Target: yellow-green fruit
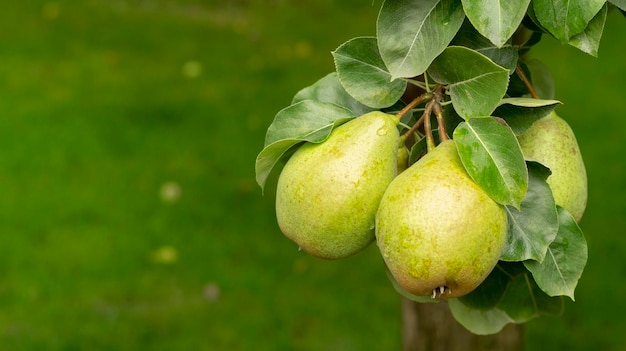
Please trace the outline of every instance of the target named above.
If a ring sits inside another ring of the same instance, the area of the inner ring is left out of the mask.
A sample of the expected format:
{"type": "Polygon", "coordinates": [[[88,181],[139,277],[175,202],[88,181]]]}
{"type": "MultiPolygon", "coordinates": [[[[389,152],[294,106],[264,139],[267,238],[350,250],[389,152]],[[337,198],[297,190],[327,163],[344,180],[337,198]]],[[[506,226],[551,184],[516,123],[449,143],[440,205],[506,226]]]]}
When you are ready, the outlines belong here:
{"type": "Polygon", "coordinates": [[[475,289],[487,276],[497,264],[506,239],[507,219],[504,207],[494,202],[469,176],[460,161],[454,141],[449,140],[442,143],[394,179],[383,196],[376,218],[376,240],[386,265],[398,283],[411,294],[441,298],[459,297],[475,289]]]}
{"type": "Polygon", "coordinates": [[[408,167],[408,163],[410,155],[410,152],[408,148],[402,143],[399,148],[397,154],[397,172],[398,174],[404,171],[408,167]]]}
{"type": "Polygon", "coordinates": [[[276,212],[279,226],[284,234],[299,245],[301,249],[316,257],[331,259],[346,257],[358,252],[374,241],[374,218],[381,197],[388,185],[397,173],[397,155],[399,142],[398,117],[377,111],[363,115],[336,128],[325,142],[318,144],[307,143],[299,148],[289,160],[280,174],[277,187],[276,212]]]}
{"type": "Polygon", "coordinates": [[[556,113],[553,112],[547,116],[537,121],[525,132],[519,138],[520,145],[526,159],[538,161],[548,167],[552,172],[547,181],[553,193],[556,203],[566,209],[574,217],[577,222],[581,220],[586,207],[588,194],[586,170],[575,135],[566,121],[559,117],[556,113]]]}

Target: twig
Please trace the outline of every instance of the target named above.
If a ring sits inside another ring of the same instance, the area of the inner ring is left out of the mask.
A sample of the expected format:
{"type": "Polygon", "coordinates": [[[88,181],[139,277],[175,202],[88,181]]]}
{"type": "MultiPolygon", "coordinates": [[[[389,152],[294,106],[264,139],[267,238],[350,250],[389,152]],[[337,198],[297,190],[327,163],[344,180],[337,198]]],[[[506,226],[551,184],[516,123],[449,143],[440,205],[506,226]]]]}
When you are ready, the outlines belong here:
{"type": "Polygon", "coordinates": [[[516,72],[524,84],[527,88],[532,98],[536,99],[540,98],[536,91],[527,77],[520,65],[516,65],[516,72]]]}
{"type": "Polygon", "coordinates": [[[408,112],[414,108],[416,106],[428,100],[432,99],[433,95],[432,93],[425,93],[421,95],[414,99],[408,104],[400,111],[397,114],[398,117],[401,118],[408,112]]]}

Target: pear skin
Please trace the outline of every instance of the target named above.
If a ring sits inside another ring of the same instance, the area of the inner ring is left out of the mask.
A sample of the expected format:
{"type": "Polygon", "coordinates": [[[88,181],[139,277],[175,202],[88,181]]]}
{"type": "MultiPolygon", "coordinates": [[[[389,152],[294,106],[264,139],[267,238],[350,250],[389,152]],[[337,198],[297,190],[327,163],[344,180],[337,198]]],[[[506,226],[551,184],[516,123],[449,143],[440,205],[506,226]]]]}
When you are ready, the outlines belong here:
{"type": "Polygon", "coordinates": [[[404,170],[408,168],[408,163],[410,155],[410,151],[409,150],[404,144],[405,143],[401,143],[397,153],[397,172],[398,174],[404,171],[404,170]]]}
{"type": "Polygon", "coordinates": [[[280,175],[277,186],[276,207],[277,221],[282,232],[309,254],[323,259],[335,259],[350,256],[360,251],[374,241],[374,221],[379,202],[386,188],[396,175],[398,165],[397,156],[400,139],[397,127],[399,120],[396,116],[375,111],[356,118],[336,128],[325,142],[319,144],[307,143],[300,147],[287,162],[280,175]]]}
{"type": "Polygon", "coordinates": [[[485,279],[498,262],[507,235],[507,219],[504,207],[493,201],[469,176],[461,163],[454,140],[443,142],[395,178],[384,193],[376,217],[376,236],[377,244],[386,264],[396,281],[409,293],[419,296],[430,296],[438,298],[450,298],[462,296],[472,291],[485,279]]]}
{"type": "Polygon", "coordinates": [[[574,132],[566,121],[553,112],[547,116],[537,121],[525,132],[518,138],[521,148],[526,159],[537,161],[548,167],[552,172],[547,181],[552,191],[556,203],[564,208],[580,223],[586,207],[588,194],[587,175],[583,159],[574,132]]]}

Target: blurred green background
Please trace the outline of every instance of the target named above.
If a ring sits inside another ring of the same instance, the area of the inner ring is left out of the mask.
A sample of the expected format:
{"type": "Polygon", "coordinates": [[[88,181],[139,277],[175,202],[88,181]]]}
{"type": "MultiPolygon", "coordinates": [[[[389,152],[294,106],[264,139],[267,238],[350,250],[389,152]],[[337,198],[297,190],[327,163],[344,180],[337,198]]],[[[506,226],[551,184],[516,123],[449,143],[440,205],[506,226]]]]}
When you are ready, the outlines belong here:
{"type": "MultiPolygon", "coordinates": [[[[387,280],[375,246],[345,261],[328,262],[308,257],[278,231],[274,218],[272,186],[263,197],[254,180],[254,159],[262,147],[265,130],[278,110],[287,105],[295,93],[334,69],[330,51],[351,37],[374,34],[379,2],[311,0],[238,1],[92,0],[88,1],[20,1],[4,3],[0,12],[0,289],[0,349],[5,350],[396,350],[400,348],[400,299],[387,280]]],[[[565,103],[558,110],[577,133],[589,172],[590,200],[582,227],[589,241],[589,263],[577,290],[576,303],[568,303],[562,318],[542,318],[527,324],[527,350],[621,350],[626,327],[625,278],[626,179],[624,131],[626,68],[623,54],[626,20],[617,13],[610,14],[598,60],[547,38],[532,53],[553,71],[558,99],[565,103]]]]}

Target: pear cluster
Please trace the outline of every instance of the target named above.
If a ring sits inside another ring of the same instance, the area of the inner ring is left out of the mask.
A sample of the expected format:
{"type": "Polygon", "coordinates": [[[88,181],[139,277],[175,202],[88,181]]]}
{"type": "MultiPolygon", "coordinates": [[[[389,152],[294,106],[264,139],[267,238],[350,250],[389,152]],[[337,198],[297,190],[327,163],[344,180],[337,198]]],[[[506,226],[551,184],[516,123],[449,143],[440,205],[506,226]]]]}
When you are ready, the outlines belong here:
{"type": "MultiPolygon", "coordinates": [[[[336,128],[324,143],[304,143],[290,158],[281,172],[277,185],[276,210],[278,224],[282,232],[308,254],[325,259],[337,259],[354,255],[375,241],[390,273],[402,288],[413,295],[437,298],[451,298],[465,295],[480,285],[497,264],[506,241],[508,226],[505,208],[491,199],[489,195],[471,179],[460,160],[454,140],[445,140],[407,168],[408,150],[398,132],[399,117],[376,111],[354,119],[336,128]]],[[[551,168],[552,174],[548,180],[557,203],[566,208],[579,221],[586,203],[586,175],[576,140],[566,123],[554,113],[534,124],[519,140],[526,159],[536,160],[551,168]]]]}

